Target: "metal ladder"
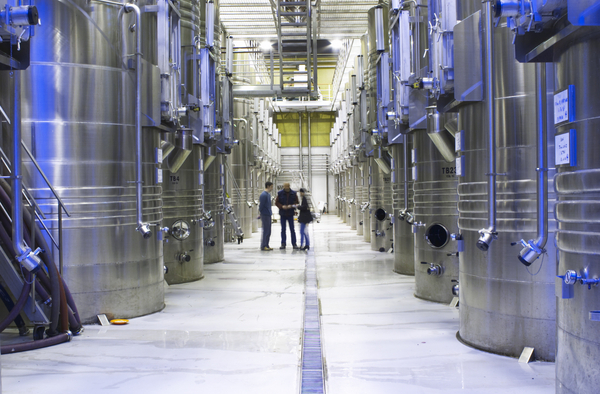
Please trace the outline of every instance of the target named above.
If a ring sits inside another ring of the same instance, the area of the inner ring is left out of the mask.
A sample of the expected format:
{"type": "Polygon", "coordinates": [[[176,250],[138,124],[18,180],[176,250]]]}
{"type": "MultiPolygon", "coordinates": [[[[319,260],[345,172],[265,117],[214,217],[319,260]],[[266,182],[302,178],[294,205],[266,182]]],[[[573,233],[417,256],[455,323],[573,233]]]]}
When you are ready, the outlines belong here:
{"type": "Polygon", "coordinates": [[[310,0],[302,1],[277,0],[277,21],[280,86],[281,91],[284,96],[305,95],[316,95],[318,90],[311,87],[317,87],[316,64],[316,36],[312,36],[312,9],[310,0]],[[311,57],[313,62],[311,67],[311,57]]]}

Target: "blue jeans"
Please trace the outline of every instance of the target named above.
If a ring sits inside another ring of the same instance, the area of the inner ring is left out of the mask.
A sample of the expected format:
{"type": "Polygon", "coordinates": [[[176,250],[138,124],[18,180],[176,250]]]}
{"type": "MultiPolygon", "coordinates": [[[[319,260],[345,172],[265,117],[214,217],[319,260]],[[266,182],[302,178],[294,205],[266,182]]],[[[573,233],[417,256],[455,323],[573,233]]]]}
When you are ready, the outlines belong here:
{"type": "Polygon", "coordinates": [[[265,215],[261,214],[262,230],[262,234],[261,249],[266,248],[264,247],[269,247],[269,243],[271,232],[271,215],[265,215]]]}
{"type": "Polygon", "coordinates": [[[289,222],[291,241],[292,245],[295,246],[297,245],[296,240],[296,236],[294,226],[294,217],[293,215],[291,216],[281,216],[281,224],[282,228],[281,235],[281,245],[285,246],[286,244],[286,222],[289,222]]]}
{"type": "Polygon", "coordinates": [[[310,246],[310,242],[308,232],[308,228],[307,223],[300,223],[301,242],[300,243],[302,247],[302,245],[306,246],[310,246]]]}

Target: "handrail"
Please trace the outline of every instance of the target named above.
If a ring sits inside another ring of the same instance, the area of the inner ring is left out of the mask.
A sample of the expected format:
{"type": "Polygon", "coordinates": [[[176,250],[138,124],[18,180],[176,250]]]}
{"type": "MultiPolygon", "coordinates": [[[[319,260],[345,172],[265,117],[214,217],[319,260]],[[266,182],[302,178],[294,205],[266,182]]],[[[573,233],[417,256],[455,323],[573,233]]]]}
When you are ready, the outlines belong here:
{"type": "Polygon", "coordinates": [[[32,161],[38,171],[52,192],[54,196],[57,200],[60,207],[64,210],[68,217],[71,217],[71,215],[67,209],[63,202],[41,168],[26,145],[24,141],[21,141],[22,146],[32,161]]]}

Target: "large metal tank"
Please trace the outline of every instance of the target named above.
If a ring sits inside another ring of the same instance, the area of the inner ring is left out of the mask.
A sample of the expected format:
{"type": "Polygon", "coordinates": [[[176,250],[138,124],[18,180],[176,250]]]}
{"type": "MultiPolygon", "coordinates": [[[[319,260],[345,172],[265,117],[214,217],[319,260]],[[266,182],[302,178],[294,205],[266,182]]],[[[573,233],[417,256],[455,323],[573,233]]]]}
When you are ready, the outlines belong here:
{"type": "MultiPolygon", "coordinates": [[[[497,225],[498,237],[485,253],[478,249],[479,230],[488,227],[488,158],[485,102],[474,103],[461,108],[459,123],[464,147],[462,154],[465,163],[459,183],[459,226],[464,242],[464,252],[460,253],[460,340],[479,349],[515,357],[519,356],[524,347],[535,347],[535,359],[554,361],[556,335],[554,286],[556,270],[555,251],[552,232],[546,245],[547,255],[537,260],[529,270],[517,260],[520,248],[511,247],[511,243],[536,238],[536,125],[535,66],[531,64],[519,64],[514,59],[513,34],[505,27],[499,27],[494,30],[495,84],[497,179],[497,225]]],[[[474,8],[474,4],[466,4],[467,8],[474,8]]],[[[554,226],[550,220],[550,230],[554,226]]]]}
{"type": "Polygon", "coordinates": [[[252,160],[252,150],[251,131],[249,127],[251,121],[250,116],[250,110],[251,100],[243,98],[234,98],[235,138],[239,141],[238,145],[233,147],[230,157],[231,169],[233,177],[232,188],[228,190],[236,214],[242,228],[244,234],[244,238],[250,238],[252,233],[252,214],[251,173],[250,161],[252,160]]]}
{"type": "Polygon", "coordinates": [[[348,198],[350,199],[350,210],[348,214],[349,218],[349,224],[351,230],[356,230],[356,220],[357,216],[356,200],[358,193],[356,186],[357,182],[356,178],[356,174],[361,172],[360,171],[357,166],[352,166],[350,170],[349,169],[350,174],[350,178],[348,198]]]}
{"type": "Polygon", "coordinates": [[[347,216],[347,224],[351,229],[356,230],[356,222],[355,218],[356,214],[355,195],[355,166],[349,166],[346,172],[347,176],[346,183],[346,194],[347,216]]]}
{"type": "MultiPolygon", "coordinates": [[[[556,92],[564,92],[570,85],[574,86],[575,109],[569,113],[573,120],[557,125],[556,134],[567,140],[570,132],[576,134],[576,142],[571,141],[571,150],[576,143],[576,166],[560,165],[554,182],[558,198],[555,211],[558,224],[556,239],[558,250],[558,275],[564,275],[569,270],[582,277],[591,279],[600,277],[600,268],[598,262],[600,231],[600,158],[595,152],[600,124],[600,100],[596,89],[590,89],[590,84],[599,79],[600,73],[594,59],[600,48],[600,34],[596,27],[583,30],[580,35],[555,49],[556,92]]],[[[572,298],[563,298],[558,293],[557,317],[556,394],[574,393],[589,394],[597,392],[600,378],[595,364],[600,357],[600,324],[594,311],[600,310],[600,293],[598,287],[576,283],[566,288],[572,292],[572,298]]]]}
{"type": "MultiPolygon", "coordinates": [[[[457,253],[457,243],[451,241],[451,234],[458,231],[457,221],[458,217],[457,206],[457,188],[458,180],[456,174],[454,162],[447,162],[435,146],[425,130],[420,130],[413,133],[413,138],[416,163],[416,178],[413,185],[414,213],[415,222],[414,247],[415,296],[426,300],[443,303],[448,303],[453,299],[452,287],[456,284],[451,280],[458,280],[459,264],[457,253]]],[[[428,119],[428,126],[433,122],[428,119]]]]}
{"type": "Polygon", "coordinates": [[[406,275],[415,275],[414,246],[414,238],[412,226],[412,219],[409,215],[414,214],[413,190],[412,169],[409,167],[407,186],[408,184],[408,211],[402,220],[400,214],[405,208],[404,198],[405,194],[404,187],[405,183],[404,174],[404,144],[407,144],[408,152],[409,157],[412,149],[412,143],[407,141],[412,136],[406,135],[404,143],[391,145],[392,153],[394,160],[395,183],[393,182],[394,231],[394,272],[406,275]]]}
{"type": "Polygon", "coordinates": [[[203,147],[199,145],[194,145],[191,153],[177,172],[166,172],[163,189],[164,214],[163,225],[171,230],[165,235],[164,254],[164,263],[168,270],[164,277],[168,284],[186,283],[203,278],[203,231],[200,220],[203,208],[203,186],[202,182],[203,156],[203,147]]]}
{"type": "Polygon", "coordinates": [[[372,190],[373,174],[375,170],[378,170],[377,165],[374,161],[370,156],[365,164],[366,169],[365,174],[366,181],[365,183],[365,187],[363,190],[363,197],[364,201],[368,203],[365,209],[362,214],[363,222],[363,238],[365,242],[370,243],[371,241],[371,218],[372,196],[372,190]]]}
{"type": "MultiPolygon", "coordinates": [[[[63,276],[70,288],[84,323],[95,322],[97,314],[106,313],[125,318],[148,314],[162,309],[164,305],[163,264],[163,245],[155,226],[149,239],[145,239],[136,231],[135,142],[135,71],[127,71],[123,64],[121,25],[118,21],[119,6],[76,0],[69,3],[44,1],[36,3],[44,23],[37,27],[35,40],[31,40],[31,67],[22,73],[23,82],[22,103],[24,140],[72,214],[69,219],[63,214],[63,276]]],[[[149,127],[143,131],[142,159],[143,173],[143,221],[159,225],[162,219],[161,177],[156,152],[160,141],[159,132],[149,127]]],[[[26,181],[48,218],[46,222],[57,238],[58,220],[56,203],[46,185],[30,162],[25,162],[26,181]]],[[[145,59],[153,63],[156,46],[151,28],[154,17],[145,14],[142,23],[145,59]]],[[[134,53],[134,35],[126,29],[127,53],[134,53]]],[[[131,13],[124,18],[130,20],[131,13]]]]}
{"type": "Polygon", "coordinates": [[[393,211],[392,206],[391,173],[387,174],[381,169],[377,163],[373,160],[371,192],[371,200],[370,212],[371,210],[370,222],[371,238],[370,236],[371,249],[375,251],[385,252],[392,247],[393,237],[393,226],[390,215],[393,211]]]}
{"type": "Polygon", "coordinates": [[[205,221],[204,226],[204,263],[209,264],[216,263],[224,260],[224,240],[225,236],[224,227],[224,209],[223,205],[224,189],[224,167],[222,154],[217,154],[214,159],[205,170],[204,174],[205,190],[204,210],[211,215],[213,221],[205,221]]]}
{"type": "Polygon", "coordinates": [[[360,163],[355,167],[356,174],[355,211],[355,224],[357,232],[357,235],[362,236],[364,227],[363,222],[363,214],[361,208],[366,200],[364,198],[365,179],[364,174],[366,173],[365,168],[365,163],[360,163]]]}

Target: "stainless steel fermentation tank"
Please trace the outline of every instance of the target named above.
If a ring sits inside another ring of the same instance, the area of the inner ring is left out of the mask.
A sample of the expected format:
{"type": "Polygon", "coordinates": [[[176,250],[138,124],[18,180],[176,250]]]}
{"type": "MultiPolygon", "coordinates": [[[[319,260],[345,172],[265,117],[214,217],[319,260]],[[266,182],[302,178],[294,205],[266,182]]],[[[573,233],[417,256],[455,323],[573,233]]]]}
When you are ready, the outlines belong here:
{"type": "Polygon", "coordinates": [[[428,115],[428,131],[420,130],[413,132],[415,168],[413,174],[417,176],[413,183],[414,193],[414,248],[415,296],[426,300],[443,303],[449,303],[453,297],[452,288],[458,278],[458,259],[456,242],[451,242],[451,234],[458,232],[457,189],[458,180],[456,174],[455,163],[446,161],[427,134],[435,123],[443,127],[444,123],[444,115],[439,115],[440,119],[438,124],[428,115]]]}
{"type": "Polygon", "coordinates": [[[377,165],[374,161],[372,157],[368,157],[365,166],[365,179],[366,177],[365,187],[363,190],[363,197],[366,207],[362,213],[363,225],[363,237],[364,241],[370,243],[371,241],[371,207],[372,205],[371,194],[373,178],[373,171],[377,169],[377,165]]]}
{"type": "MultiPolygon", "coordinates": [[[[392,186],[393,190],[394,226],[394,271],[399,274],[410,275],[415,275],[414,244],[414,235],[412,229],[412,219],[408,218],[401,220],[400,213],[405,207],[404,199],[405,195],[404,187],[405,183],[404,174],[404,143],[408,144],[408,157],[412,149],[412,143],[407,141],[412,136],[405,136],[405,142],[401,144],[395,144],[391,147],[394,160],[395,181],[392,186]]],[[[412,215],[414,211],[413,192],[412,168],[409,168],[408,177],[408,214],[412,215]]],[[[408,162],[410,165],[410,157],[408,162]]]]}
{"type": "MultiPolygon", "coordinates": [[[[510,243],[536,238],[536,113],[535,66],[514,61],[513,34],[502,25],[494,29],[494,62],[496,150],[497,227],[498,237],[485,253],[477,248],[480,230],[488,227],[488,129],[486,125],[486,102],[471,103],[460,109],[459,126],[464,146],[461,153],[464,160],[463,172],[459,185],[459,226],[464,242],[464,252],[460,253],[460,325],[459,338],[464,342],[479,349],[515,357],[519,356],[524,347],[534,347],[534,358],[552,361],[555,356],[555,294],[556,255],[552,231],[555,226],[551,220],[549,226],[551,232],[546,246],[547,252],[528,269],[517,260],[521,247],[513,247],[510,243]]],[[[479,1],[461,1],[459,19],[464,19],[482,6],[479,1]]],[[[548,207],[549,213],[554,209],[551,202],[548,207]]]]}
{"type": "Polygon", "coordinates": [[[251,114],[250,110],[251,100],[244,98],[234,98],[235,138],[239,141],[238,145],[233,147],[230,157],[230,166],[233,178],[228,192],[244,234],[244,238],[250,238],[252,233],[252,201],[253,199],[251,185],[251,168],[250,163],[253,159],[252,136],[250,128],[251,120],[251,114]]]}
{"type": "Polygon", "coordinates": [[[356,175],[356,188],[355,207],[356,205],[355,214],[355,219],[356,225],[357,235],[362,236],[364,228],[364,222],[362,209],[364,203],[368,200],[368,196],[365,200],[364,192],[368,178],[365,182],[365,175],[368,171],[365,171],[366,166],[365,163],[360,163],[355,167],[356,175]]]}
{"type": "MultiPolygon", "coordinates": [[[[164,305],[163,274],[163,247],[158,227],[152,227],[152,236],[145,240],[136,229],[135,118],[136,98],[136,72],[125,67],[127,60],[122,53],[135,53],[135,34],[126,29],[132,22],[133,13],[124,15],[123,37],[118,15],[121,7],[107,4],[75,0],[69,3],[44,1],[36,4],[45,23],[37,27],[35,40],[31,40],[31,66],[22,73],[22,125],[23,139],[71,212],[72,218],[63,217],[62,247],[64,260],[63,275],[73,295],[83,323],[95,322],[97,314],[106,313],[125,318],[148,314],[162,309],[164,305]],[[123,48],[124,38],[128,44],[123,48]]],[[[162,221],[161,175],[157,155],[160,139],[158,129],[144,127],[142,139],[143,221],[158,225],[162,221]]],[[[25,180],[47,217],[46,222],[58,239],[58,219],[56,201],[30,161],[24,161],[25,180]]],[[[156,43],[152,26],[156,25],[156,15],[143,14],[141,30],[146,71],[155,70],[156,43]]],[[[153,115],[143,110],[145,116],[153,115]]]]}
{"type": "MultiPolygon", "coordinates": [[[[163,195],[164,215],[163,226],[169,228],[164,240],[164,263],[167,268],[165,279],[168,284],[184,283],[201,279],[203,275],[203,232],[201,219],[203,208],[203,146],[193,144],[192,130],[180,130],[176,133],[163,133],[163,139],[172,150],[165,160],[165,170],[163,182],[163,195]]],[[[187,96],[183,98],[189,104],[196,103],[200,94],[199,69],[198,71],[196,38],[204,34],[204,24],[205,2],[184,0],[180,3],[182,59],[183,64],[182,83],[187,96]]]]}
{"type": "Polygon", "coordinates": [[[347,224],[351,229],[356,230],[356,222],[355,218],[356,216],[355,193],[355,174],[356,168],[350,165],[346,171],[346,188],[347,224]]]}
{"type": "MultiPolygon", "coordinates": [[[[600,51],[600,34],[597,27],[584,27],[573,38],[554,49],[554,62],[556,74],[556,93],[566,92],[572,85],[574,105],[569,111],[571,119],[558,125],[555,133],[568,141],[570,133],[576,135],[575,140],[571,139],[570,146],[575,156],[576,163],[559,165],[555,183],[558,200],[555,211],[558,224],[556,239],[558,247],[558,274],[562,276],[568,271],[587,279],[600,278],[600,267],[598,263],[600,231],[600,158],[596,151],[600,121],[600,97],[597,90],[589,87],[600,79],[600,71],[594,59],[600,51]]],[[[600,381],[596,365],[600,357],[600,324],[596,314],[600,307],[600,294],[598,286],[582,285],[571,277],[571,283],[565,290],[571,291],[571,298],[564,298],[560,293],[557,304],[557,320],[556,393],[564,394],[571,393],[591,394],[597,392],[600,381]]]]}
{"type": "Polygon", "coordinates": [[[165,235],[164,254],[164,263],[168,270],[164,277],[168,284],[186,283],[203,278],[203,264],[204,260],[203,243],[203,231],[201,219],[203,215],[203,147],[199,145],[194,145],[191,153],[178,171],[166,173],[163,192],[164,215],[163,226],[168,227],[170,231],[165,235]]]}
{"type": "Polygon", "coordinates": [[[390,215],[393,211],[392,206],[392,198],[391,173],[386,174],[373,159],[371,191],[371,207],[370,226],[371,234],[370,241],[372,250],[383,252],[387,251],[392,247],[393,237],[393,226],[390,215]]]}
{"type": "Polygon", "coordinates": [[[204,264],[216,263],[224,260],[224,240],[225,236],[224,227],[224,208],[223,204],[224,192],[225,171],[222,154],[217,154],[204,172],[205,192],[204,210],[212,216],[212,221],[205,221],[204,226],[204,264]]]}

